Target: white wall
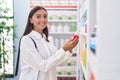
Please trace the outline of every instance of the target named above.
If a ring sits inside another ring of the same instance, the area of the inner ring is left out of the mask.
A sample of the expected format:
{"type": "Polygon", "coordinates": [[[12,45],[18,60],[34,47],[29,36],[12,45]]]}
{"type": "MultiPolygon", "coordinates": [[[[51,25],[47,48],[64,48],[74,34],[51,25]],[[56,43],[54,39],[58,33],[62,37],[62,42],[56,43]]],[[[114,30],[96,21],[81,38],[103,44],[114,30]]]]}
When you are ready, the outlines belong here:
{"type": "MultiPolygon", "coordinates": [[[[16,63],[16,59],[17,59],[17,51],[19,50],[17,48],[18,48],[19,40],[24,31],[24,29],[26,25],[26,22],[27,22],[27,16],[28,16],[29,10],[30,8],[29,8],[29,2],[30,0],[14,0],[14,21],[17,26],[15,30],[16,31],[16,36],[18,37],[15,39],[15,47],[16,47],[16,50],[17,50],[15,54],[15,63],[16,63]]],[[[18,80],[18,76],[13,79],[12,80],[18,80]]],[[[11,80],[11,79],[10,79],[11,80]]]]}
{"type": "Polygon", "coordinates": [[[120,3],[119,5],[120,1],[120,0],[98,0],[97,7],[98,7],[97,11],[98,11],[97,13],[98,17],[97,22],[98,26],[97,31],[98,32],[97,36],[100,36],[97,38],[98,40],[99,47],[98,45],[97,49],[100,63],[98,63],[99,70],[99,74],[98,74],[99,76],[97,80],[120,80],[120,3]]]}

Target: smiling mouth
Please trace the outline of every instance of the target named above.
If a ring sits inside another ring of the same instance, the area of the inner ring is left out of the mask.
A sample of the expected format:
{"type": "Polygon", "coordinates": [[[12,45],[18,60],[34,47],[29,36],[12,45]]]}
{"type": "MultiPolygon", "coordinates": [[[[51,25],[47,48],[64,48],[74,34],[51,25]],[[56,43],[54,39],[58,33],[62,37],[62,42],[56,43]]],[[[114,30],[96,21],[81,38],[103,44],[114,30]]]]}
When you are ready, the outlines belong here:
{"type": "Polygon", "coordinates": [[[39,27],[44,27],[44,25],[39,25],[39,27]]]}

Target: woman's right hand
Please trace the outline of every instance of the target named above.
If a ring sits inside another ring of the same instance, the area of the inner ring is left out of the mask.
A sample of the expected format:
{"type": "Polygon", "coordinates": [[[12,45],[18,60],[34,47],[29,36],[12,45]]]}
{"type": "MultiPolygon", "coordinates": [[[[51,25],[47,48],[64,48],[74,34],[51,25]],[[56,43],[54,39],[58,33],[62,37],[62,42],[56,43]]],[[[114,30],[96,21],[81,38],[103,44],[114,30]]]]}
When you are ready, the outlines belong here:
{"type": "Polygon", "coordinates": [[[72,51],[73,48],[77,45],[79,41],[79,37],[75,38],[74,40],[72,39],[68,40],[63,46],[63,49],[66,51],[72,51]]]}

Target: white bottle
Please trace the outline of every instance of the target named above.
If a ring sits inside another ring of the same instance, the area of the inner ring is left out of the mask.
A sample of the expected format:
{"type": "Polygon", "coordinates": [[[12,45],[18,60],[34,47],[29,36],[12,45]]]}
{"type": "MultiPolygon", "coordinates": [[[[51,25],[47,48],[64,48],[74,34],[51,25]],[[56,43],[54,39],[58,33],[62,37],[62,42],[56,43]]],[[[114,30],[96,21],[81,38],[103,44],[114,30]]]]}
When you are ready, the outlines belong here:
{"type": "Polygon", "coordinates": [[[64,38],[61,38],[60,41],[60,47],[62,47],[65,42],[64,38]]]}
{"type": "Polygon", "coordinates": [[[63,27],[60,22],[57,27],[57,32],[62,32],[63,31],[63,27]]]}
{"type": "Polygon", "coordinates": [[[56,32],[56,27],[54,23],[52,23],[51,27],[50,25],[51,32],[56,32]]]}
{"type": "Polygon", "coordinates": [[[67,23],[64,25],[63,31],[66,32],[70,32],[70,29],[67,23]]]}

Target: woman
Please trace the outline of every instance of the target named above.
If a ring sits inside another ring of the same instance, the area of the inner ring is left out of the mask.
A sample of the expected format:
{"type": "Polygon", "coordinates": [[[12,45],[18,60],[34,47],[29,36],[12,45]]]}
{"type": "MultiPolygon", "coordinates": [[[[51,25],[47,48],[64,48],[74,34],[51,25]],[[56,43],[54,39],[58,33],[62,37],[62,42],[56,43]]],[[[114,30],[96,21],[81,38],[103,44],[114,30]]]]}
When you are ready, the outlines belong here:
{"type": "Polygon", "coordinates": [[[58,50],[55,48],[53,44],[52,45],[48,39],[48,30],[47,26],[48,22],[48,14],[46,9],[42,7],[38,6],[36,6],[36,7],[32,9],[30,13],[29,12],[28,20],[25,31],[23,35],[21,40],[20,51],[20,55],[21,69],[20,80],[57,80],[56,75],[56,66],[61,63],[68,59],[72,54],[73,53],[70,53],[75,46],[76,46],[78,42],[78,38],[77,38],[74,40],[71,39],[67,42],[58,50]]]}

